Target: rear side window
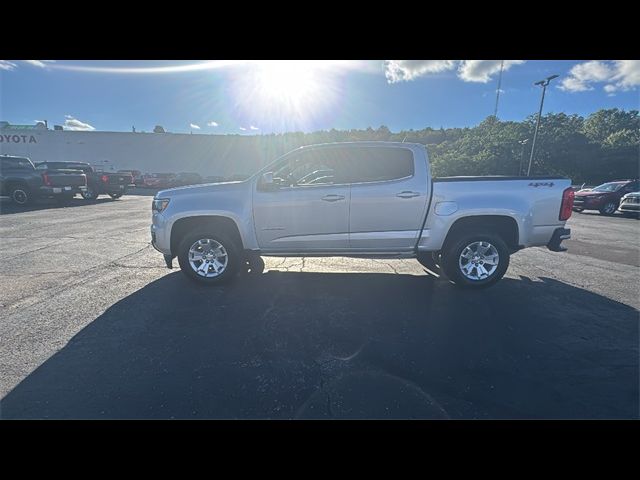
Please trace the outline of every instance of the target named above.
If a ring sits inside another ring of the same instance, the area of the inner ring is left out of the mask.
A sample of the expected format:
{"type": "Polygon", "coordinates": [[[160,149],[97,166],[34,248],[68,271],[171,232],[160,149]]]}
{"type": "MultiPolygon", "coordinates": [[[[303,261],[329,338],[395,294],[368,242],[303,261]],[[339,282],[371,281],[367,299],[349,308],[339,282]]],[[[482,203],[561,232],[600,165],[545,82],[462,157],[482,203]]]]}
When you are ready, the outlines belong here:
{"type": "Polygon", "coordinates": [[[411,150],[403,148],[375,147],[353,147],[337,149],[336,155],[340,161],[345,163],[347,177],[350,183],[362,183],[394,180],[414,176],[414,165],[413,154],[411,150]]]}
{"type": "Polygon", "coordinates": [[[1,164],[2,169],[13,169],[32,170],[34,168],[30,160],[26,158],[14,157],[9,158],[0,158],[1,164]]]}

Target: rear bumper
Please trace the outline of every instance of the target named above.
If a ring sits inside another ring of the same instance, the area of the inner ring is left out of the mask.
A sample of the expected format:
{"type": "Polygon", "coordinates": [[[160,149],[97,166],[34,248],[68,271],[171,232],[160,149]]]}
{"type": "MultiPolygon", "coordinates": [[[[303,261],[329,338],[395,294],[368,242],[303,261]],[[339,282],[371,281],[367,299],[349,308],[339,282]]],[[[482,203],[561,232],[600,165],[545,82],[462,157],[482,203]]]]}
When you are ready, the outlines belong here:
{"type": "Polygon", "coordinates": [[[80,193],[86,191],[87,186],[62,186],[56,187],[44,186],[40,186],[39,191],[40,195],[45,196],[51,196],[65,194],[71,194],[80,193]]]}
{"type": "Polygon", "coordinates": [[[567,250],[567,248],[561,245],[562,241],[566,240],[571,238],[571,230],[561,227],[555,229],[551,239],[547,245],[548,249],[555,252],[562,252],[567,250]]]}
{"type": "Polygon", "coordinates": [[[107,184],[102,186],[102,191],[107,194],[124,194],[129,186],[127,185],[111,185],[107,184]]]}

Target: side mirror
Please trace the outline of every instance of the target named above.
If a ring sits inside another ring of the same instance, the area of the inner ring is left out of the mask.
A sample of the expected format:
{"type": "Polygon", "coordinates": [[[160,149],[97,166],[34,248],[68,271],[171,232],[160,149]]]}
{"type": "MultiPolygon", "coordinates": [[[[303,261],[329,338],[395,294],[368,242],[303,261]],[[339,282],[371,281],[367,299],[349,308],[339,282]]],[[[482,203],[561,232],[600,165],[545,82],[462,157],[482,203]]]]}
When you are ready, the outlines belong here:
{"type": "Polygon", "coordinates": [[[260,190],[270,191],[275,190],[279,187],[274,181],[273,172],[266,172],[262,174],[260,182],[260,190]]]}

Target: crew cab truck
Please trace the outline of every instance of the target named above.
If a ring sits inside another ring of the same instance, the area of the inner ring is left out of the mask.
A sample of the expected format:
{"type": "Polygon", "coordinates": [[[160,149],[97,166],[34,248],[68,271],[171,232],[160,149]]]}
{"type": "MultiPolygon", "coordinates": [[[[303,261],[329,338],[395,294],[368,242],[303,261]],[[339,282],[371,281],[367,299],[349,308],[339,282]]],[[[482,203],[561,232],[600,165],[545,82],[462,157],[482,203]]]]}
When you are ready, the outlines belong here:
{"type": "Polygon", "coordinates": [[[176,188],[158,192],[153,199],[151,233],[152,245],[163,254],[168,268],[176,256],[183,273],[200,283],[215,284],[228,280],[248,265],[253,272],[264,268],[259,256],[342,256],[380,258],[415,258],[428,269],[461,286],[486,287],[498,281],[506,272],[511,254],[525,247],[544,246],[553,251],[565,251],[560,242],[571,237],[564,225],[571,214],[574,193],[569,179],[553,177],[470,177],[432,178],[427,150],[422,144],[383,142],[352,142],[301,147],[285,155],[244,181],[176,188]]]}
{"type": "Polygon", "coordinates": [[[16,156],[0,155],[0,195],[9,197],[16,205],[28,205],[35,197],[43,197],[54,198],[59,201],[69,200],[77,192],[83,192],[87,187],[87,177],[82,171],[67,169],[36,169],[34,165],[29,158],[16,156]]]}
{"type": "Polygon", "coordinates": [[[55,169],[74,169],[82,171],[87,176],[87,184],[86,189],[76,192],[81,194],[84,199],[89,200],[94,200],[101,194],[107,194],[114,200],[125,194],[128,188],[133,187],[133,176],[129,173],[115,173],[97,172],[89,163],[83,162],[60,161],[58,162],[41,162],[35,165],[38,170],[55,169]]]}

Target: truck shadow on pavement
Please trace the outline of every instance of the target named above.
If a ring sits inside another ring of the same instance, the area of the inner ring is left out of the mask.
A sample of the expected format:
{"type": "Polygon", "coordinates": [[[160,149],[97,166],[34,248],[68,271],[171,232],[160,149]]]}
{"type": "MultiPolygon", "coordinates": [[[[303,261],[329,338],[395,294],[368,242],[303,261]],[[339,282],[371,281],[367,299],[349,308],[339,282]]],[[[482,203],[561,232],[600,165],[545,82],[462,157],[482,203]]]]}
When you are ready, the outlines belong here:
{"type": "Polygon", "coordinates": [[[493,288],[481,291],[460,290],[431,276],[372,273],[301,273],[270,271],[265,274],[245,277],[226,287],[206,288],[191,283],[179,272],[171,273],[114,304],[20,383],[0,403],[1,418],[431,418],[638,418],[638,312],[630,307],[552,279],[505,278],[493,288]]]}

